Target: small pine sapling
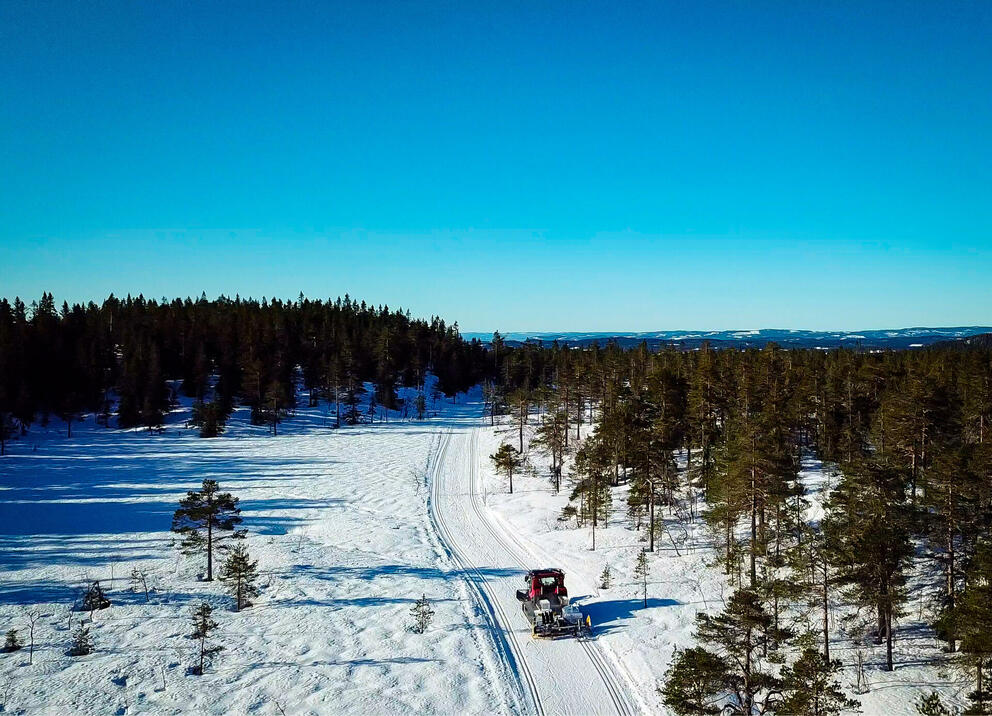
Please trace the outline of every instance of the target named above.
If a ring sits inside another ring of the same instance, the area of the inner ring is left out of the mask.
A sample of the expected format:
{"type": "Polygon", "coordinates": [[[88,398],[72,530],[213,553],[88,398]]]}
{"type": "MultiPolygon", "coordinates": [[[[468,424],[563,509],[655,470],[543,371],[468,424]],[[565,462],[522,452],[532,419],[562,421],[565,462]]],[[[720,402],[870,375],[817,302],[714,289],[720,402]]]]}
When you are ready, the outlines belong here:
{"type": "Polygon", "coordinates": [[[75,657],[88,655],[92,653],[93,649],[93,641],[87,625],[81,624],[77,629],[73,636],[72,642],[68,651],[68,655],[75,657]]]}
{"type": "Polygon", "coordinates": [[[600,587],[603,589],[610,589],[611,585],[612,578],[612,574],[609,565],[605,565],[603,570],[600,576],[600,587]]]}
{"type": "Polygon", "coordinates": [[[208,603],[204,602],[192,609],[191,620],[193,630],[189,637],[197,642],[198,654],[198,663],[189,667],[189,673],[195,675],[202,675],[206,665],[212,656],[223,650],[222,646],[210,646],[207,640],[219,624],[212,619],[212,609],[208,603]]]}
{"type": "Polygon", "coordinates": [[[23,648],[23,644],[20,640],[16,629],[13,628],[7,631],[3,650],[5,653],[9,653],[17,651],[23,648]]]}
{"type": "Polygon", "coordinates": [[[634,575],[638,582],[642,583],[643,597],[643,604],[646,609],[647,605],[647,588],[650,569],[646,552],[642,551],[639,554],[635,564],[634,575]]]}
{"type": "Polygon", "coordinates": [[[435,613],[430,604],[425,593],[421,599],[417,600],[411,609],[411,614],[413,618],[412,631],[421,634],[425,632],[429,626],[435,613]]]}
{"type": "Polygon", "coordinates": [[[226,560],[220,570],[219,579],[227,585],[229,593],[235,598],[235,610],[238,611],[251,605],[250,599],[260,594],[256,584],[258,576],[257,561],[251,561],[246,544],[240,543],[230,550],[226,560]]]}

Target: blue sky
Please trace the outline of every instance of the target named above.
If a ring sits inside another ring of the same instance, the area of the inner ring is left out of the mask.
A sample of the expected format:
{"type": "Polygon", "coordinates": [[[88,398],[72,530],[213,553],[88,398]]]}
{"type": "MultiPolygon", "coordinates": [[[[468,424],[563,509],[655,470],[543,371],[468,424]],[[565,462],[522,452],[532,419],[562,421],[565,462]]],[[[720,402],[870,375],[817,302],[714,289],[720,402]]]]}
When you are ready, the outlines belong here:
{"type": "Polygon", "coordinates": [[[12,2],[0,5],[0,294],[33,297],[48,289],[69,300],[98,299],[109,293],[337,296],[344,293],[458,321],[465,330],[644,330],[674,328],[861,328],[992,323],[992,35],[992,4],[983,2],[813,3],[749,2],[254,3],[12,2]]]}

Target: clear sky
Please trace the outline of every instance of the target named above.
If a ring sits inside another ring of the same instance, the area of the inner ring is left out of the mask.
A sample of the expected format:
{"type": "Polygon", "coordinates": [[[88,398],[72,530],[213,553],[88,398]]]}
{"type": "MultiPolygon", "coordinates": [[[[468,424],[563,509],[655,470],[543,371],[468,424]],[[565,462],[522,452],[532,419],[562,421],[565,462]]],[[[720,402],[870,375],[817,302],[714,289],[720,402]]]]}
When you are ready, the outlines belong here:
{"type": "Polygon", "coordinates": [[[34,298],[46,289],[71,302],[127,293],[161,295],[352,296],[457,320],[464,330],[629,330],[781,327],[832,329],[992,323],[992,2],[539,2],[293,2],[245,3],[7,0],[0,4],[0,295],[34,298]]]}

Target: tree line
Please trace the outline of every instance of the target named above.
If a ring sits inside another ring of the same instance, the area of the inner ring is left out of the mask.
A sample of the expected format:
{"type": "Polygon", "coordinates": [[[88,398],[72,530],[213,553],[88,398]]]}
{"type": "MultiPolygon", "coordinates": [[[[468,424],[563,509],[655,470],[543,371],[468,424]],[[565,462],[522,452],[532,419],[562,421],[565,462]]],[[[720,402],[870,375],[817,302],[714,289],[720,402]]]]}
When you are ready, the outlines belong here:
{"type": "Polygon", "coordinates": [[[27,431],[35,421],[46,423],[53,415],[66,422],[67,434],[83,413],[96,414],[103,425],[157,428],[180,392],[195,400],[193,419],[204,436],[218,436],[235,404],[249,405],[253,422],[274,426],[296,403],[298,374],[313,406],[322,398],[335,401],[338,421],[357,422],[362,417],[357,408],[367,383],[373,383],[375,403],[390,410],[399,407],[396,390],[399,385],[421,386],[428,370],[438,378],[437,388],[448,397],[481,381],[486,371],[486,351],[481,343],[462,340],[456,324],[447,325],[441,318],[413,319],[408,312],[354,301],[348,296],[331,301],[312,300],[300,295],[296,301],[233,298],[169,300],[109,296],[104,302],[57,306],[52,293],[27,306],[19,299],[0,299],[0,433],[3,440],[27,431]]]}

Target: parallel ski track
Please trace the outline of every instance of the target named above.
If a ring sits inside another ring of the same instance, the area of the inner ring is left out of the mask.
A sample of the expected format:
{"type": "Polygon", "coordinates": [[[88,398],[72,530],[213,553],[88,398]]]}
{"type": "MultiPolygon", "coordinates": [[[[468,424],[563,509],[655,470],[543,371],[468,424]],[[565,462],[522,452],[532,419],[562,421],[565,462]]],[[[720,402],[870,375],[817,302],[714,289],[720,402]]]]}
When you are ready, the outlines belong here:
{"type": "Polygon", "coordinates": [[[536,716],[545,716],[545,711],[535,678],[525,657],[513,629],[502,629],[501,624],[509,625],[510,621],[498,602],[490,598],[483,586],[486,581],[485,576],[459,550],[444,519],[442,511],[437,508],[440,491],[439,475],[450,443],[451,431],[447,431],[442,437],[431,471],[431,489],[428,502],[429,515],[442,546],[454,563],[465,573],[472,576],[467,581],[484,611],[502,658],[511,674],[517,677],[521,692],[527,692],[536,716]]]}
{"type": "MultiPolygon", "coordinates": [[[[522,568],[527,569],[526,565],[520,557],[521,553],[534,553],[513,536],[494,528],[489,517],[481,510],[477,489],[477,471],[476,450],[477,434],[474,430],[471,437],[473,442],[470,485],[472,507],[478,518],[478,523],[484,525],[494,540],[508,552],[514,555],[517,562],[522,568]],[[508,542],[507,537],[515,543],[516,547],[508,542]]],[[[630,705],[625,695],[625,690],[618,682],[614,671],[606,661],[599,649],[592,643],[584,638],[578,640],[603,682],[618,713],[622,716],[634,716],[639,712],[630,705]]],[[[508,632],[513,633],[507,620],[508,632]]]]}

